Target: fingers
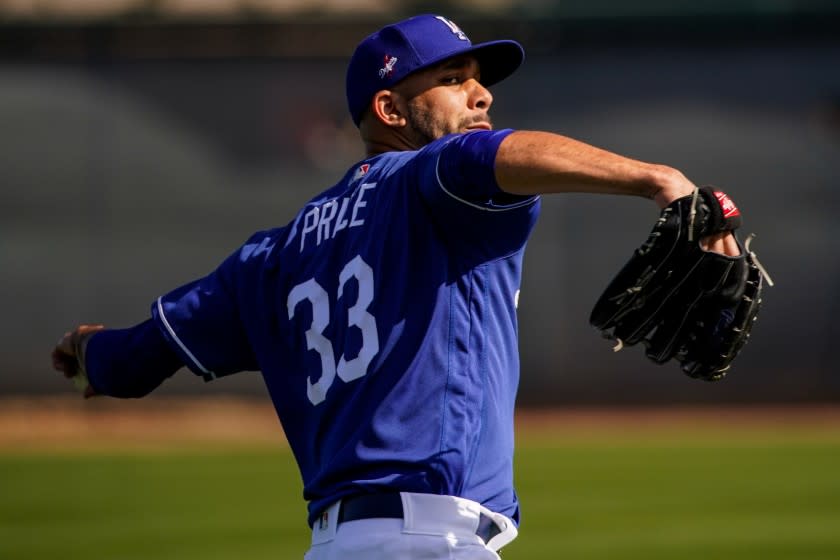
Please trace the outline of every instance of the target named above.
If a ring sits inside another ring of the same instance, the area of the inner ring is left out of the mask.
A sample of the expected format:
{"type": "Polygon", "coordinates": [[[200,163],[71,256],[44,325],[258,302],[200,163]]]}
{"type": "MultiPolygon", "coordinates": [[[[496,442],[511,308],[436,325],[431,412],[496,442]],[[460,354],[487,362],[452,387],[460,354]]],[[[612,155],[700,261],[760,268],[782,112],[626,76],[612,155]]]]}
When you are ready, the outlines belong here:
{"type": "Polygon", "coordinates": [[[721,232],[716,234],[710,235],[701,239],[701,247],[707,251],[714,252],[733,257],[741,254],[740,249],[734,236],[731,232],[721,232]]]}
{"type": "Polygon", "coordinates": [[[77,336],[82,337],[92,334],[100,330],[104,329],[104,325],[100,324],[84,324],[79,326],[74,330],[73,334],[77,336]]]}
{"type": "Polygon", "coordinates": [[[88,338],[94,333],[104,328],[104,325],[99,324],[93,325],[84,324],[77,327],[72,331],[66,332],[57,342],[51,354],[52,363],[54,369],[63,373],[66,378],[73,378],[77,376],[81,373],[80,364],[83,359],[83,351],[88,338]]]}
{"type": "Polygon", "coordinates": [[[51,356],[54,369],[63,373],[65,377],[69,378],[75,376],[78,370],[78,363],[74,351],[72,341],[72,332],[66,332],[59,340],[52,352],[51,356]]]}

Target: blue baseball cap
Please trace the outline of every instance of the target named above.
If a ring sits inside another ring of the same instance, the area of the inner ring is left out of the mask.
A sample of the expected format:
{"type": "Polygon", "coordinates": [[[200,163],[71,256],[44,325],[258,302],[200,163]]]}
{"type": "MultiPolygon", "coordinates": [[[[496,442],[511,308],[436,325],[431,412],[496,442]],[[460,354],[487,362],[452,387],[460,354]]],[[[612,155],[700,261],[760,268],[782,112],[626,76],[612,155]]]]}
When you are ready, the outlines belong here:
{"type": "Polygon", "coordinates": [[[452,57],[469,53],[477,58],[480,66],[482,85],[489,86],[506,78],[518,68],[524,59],[524,49],[518,42],[511,40],[499,40],[473,45],[465,33],[451,20],[439,15],[426,14],[413,17],[387,26],[369,36],[358,45],[349,63],[346,78],[346,93],[351,116],[357,126],[376,92],[392,87],[408,75],[439,63],[452,57]]]}

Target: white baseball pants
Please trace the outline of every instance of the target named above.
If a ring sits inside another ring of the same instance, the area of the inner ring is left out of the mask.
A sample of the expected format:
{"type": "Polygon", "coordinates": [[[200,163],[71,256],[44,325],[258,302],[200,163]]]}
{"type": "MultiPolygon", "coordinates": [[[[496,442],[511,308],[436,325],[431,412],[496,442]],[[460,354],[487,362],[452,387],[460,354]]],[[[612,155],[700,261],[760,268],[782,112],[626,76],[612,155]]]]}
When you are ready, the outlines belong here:
{"type": "Polygon", "coordinates": [[[517,529],[513,522],[504,515],[493,512],[473,501],[451,496],[441,496],[426,494],[402,493],[403,519],[382,518],[362,519],[337,524],[340,501],[332,505],[315,525],[312,536],[312,545],[303,560],[499,560],[498,550],[517,537],[517,529]],[[486,543],[476,533],[481,514],[493,518],[501,532],[486,543]]]}

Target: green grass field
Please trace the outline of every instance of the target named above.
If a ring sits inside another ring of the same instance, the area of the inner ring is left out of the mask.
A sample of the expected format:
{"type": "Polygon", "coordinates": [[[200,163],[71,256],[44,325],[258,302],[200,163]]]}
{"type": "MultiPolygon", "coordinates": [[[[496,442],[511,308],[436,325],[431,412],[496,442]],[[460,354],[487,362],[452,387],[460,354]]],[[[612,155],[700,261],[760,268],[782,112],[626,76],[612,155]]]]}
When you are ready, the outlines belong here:
{"type": "MultiPolygon", "coordinates": [[[[740,430],[735,433],[673,432],[621,435],[617,428],[599,431],[594,437],[529,434],[519,440],[515,470],[524,515],[519,538],[502,553],[505,559],[596,559],[835,560],[840,557],[840,434],[831,430],[740,430]]],[[[0,450],[0,559],[124,560],[301,559],[309,543],[300,483],[288,451],[260,444],[251,447],[190,444],[143,451],[0,450]]]]}

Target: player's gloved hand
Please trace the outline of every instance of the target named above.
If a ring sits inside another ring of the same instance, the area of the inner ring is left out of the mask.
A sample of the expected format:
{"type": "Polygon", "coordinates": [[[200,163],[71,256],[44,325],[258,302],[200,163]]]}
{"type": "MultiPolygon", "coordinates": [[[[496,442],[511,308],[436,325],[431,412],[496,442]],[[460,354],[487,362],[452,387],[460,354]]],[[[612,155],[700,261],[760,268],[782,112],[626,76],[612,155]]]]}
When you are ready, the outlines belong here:
{"type": "Polygon", "coordinates": [[[85,363],[84,359],[87,343],[90,337],[97,332],[104,329],[104,325],[81,325],[72,331],[65,333],[56,345],[52,352],[52,360],[54,369],[63,373],[65,377],[72,380],[75,386],[85,398],[90,398],[97,394],[94,388],[90,385],[85,368],[85,363]]]}
{"type": "Polygon", "coordinates": [[[742,245],[733,234],[741,222],[740,212],[728,196],[709,186],[695,190],[693,195],[678,198],[665,207],[648,238],[611,282],[594,307],[589,321],[606,336],[618,342],[616,349],[643,342],[646,348],[646,356],[658,364],[675,359],[687,375],[707,380],[717,380],[725,375],[734,359],[748,339],[759,309],[764,281],[773,284],[749,247],[750,238],[742,245]]]}

